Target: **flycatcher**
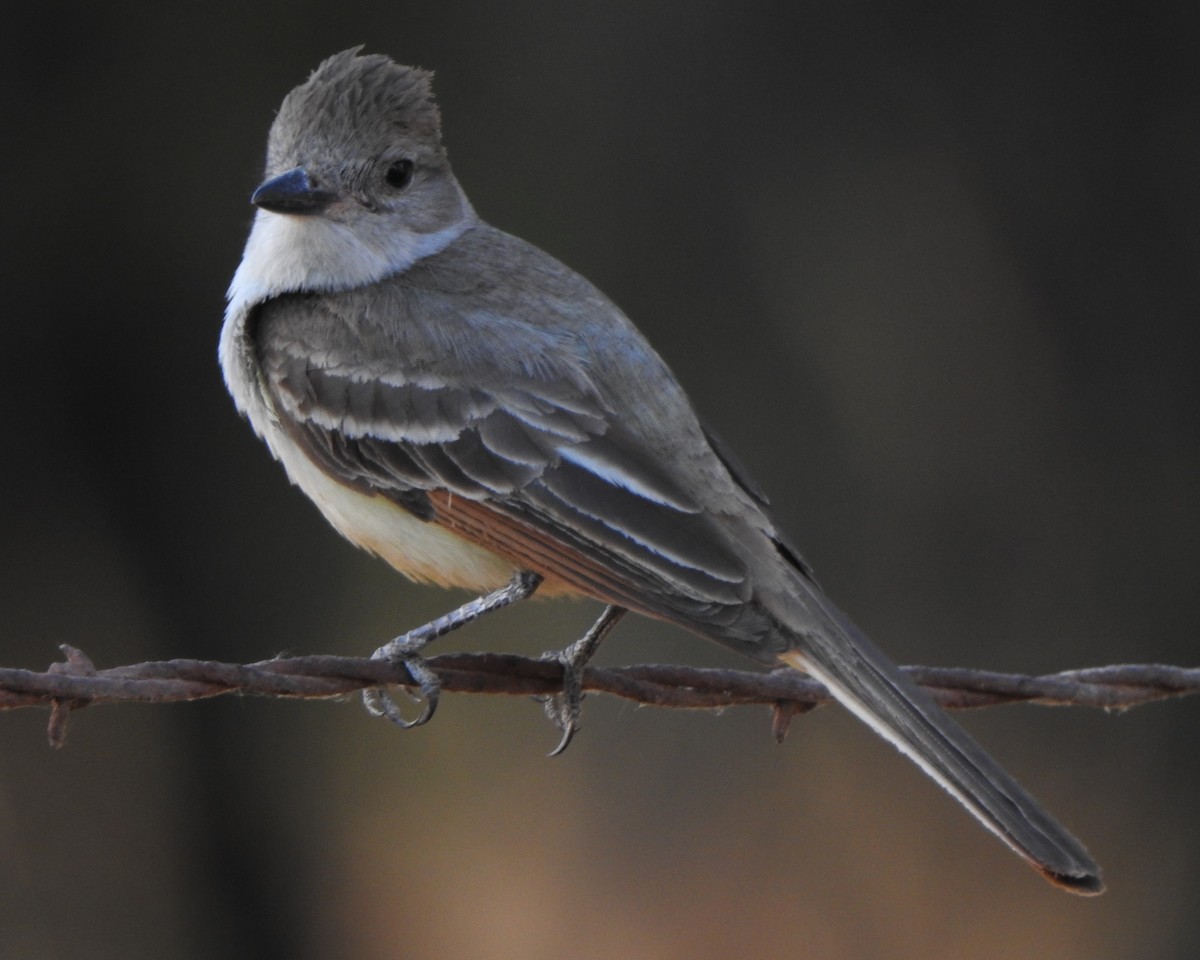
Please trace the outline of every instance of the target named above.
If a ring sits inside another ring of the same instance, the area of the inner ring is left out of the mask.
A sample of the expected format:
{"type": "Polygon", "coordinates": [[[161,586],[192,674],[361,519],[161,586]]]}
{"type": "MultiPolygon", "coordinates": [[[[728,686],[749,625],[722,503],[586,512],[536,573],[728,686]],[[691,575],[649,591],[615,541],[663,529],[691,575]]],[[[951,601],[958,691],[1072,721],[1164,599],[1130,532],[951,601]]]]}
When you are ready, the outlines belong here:
{"type": "MultiPolygon", "coordinates": [[[[766,499],[725,447],[704,429],[671,371],[622,312],[589,282],[540,250],[479,220],[449,167],[428,73],[353,49],[333,56],[287,96],[270,131],[264,183],[254,192],[255,221],[231,286],[219,352],[225,380],[238,408],[299,486],[340,533],[413,579],[476,591],[480,599],[383,647],[381,654],[405,660],[433,699],[437,686],[415,654],[423,642],[498,606],[529,595],[584,595],[610,605],[587,639],[593,643],[626,610],[669,621],[766,664],[785,663],[820,679],[841,702],[914,761],[1047,879],[1081,895],[1102,891],[1098,868],[1087,851],[838,611],[814,581],[810,569],[773,522],[766,499]]],[[[569,736],[578,697],[563,720],[569,736]]]]}

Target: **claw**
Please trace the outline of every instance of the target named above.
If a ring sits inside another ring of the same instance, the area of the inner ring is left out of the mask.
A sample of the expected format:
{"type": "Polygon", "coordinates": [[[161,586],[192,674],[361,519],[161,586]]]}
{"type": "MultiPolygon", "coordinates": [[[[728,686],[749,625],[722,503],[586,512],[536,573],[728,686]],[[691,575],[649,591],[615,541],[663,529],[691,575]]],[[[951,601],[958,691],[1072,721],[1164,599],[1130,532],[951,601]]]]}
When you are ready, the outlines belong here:
{"type": "Polygon", "coordinates": [[[563,687],[561,692],[542,701],[547,716],[563,733],[558,745],[547,756],[554,757],[563,753],[570,744],[578,730],[583,698],[583,671],[603,640],[626,612],[624,608],[609,606],[580,640],[561,651],[544,655],[548,659],[556,659],[563,667],[563,687]]]}
{"type": "Polygon", "coordinates": [[[563,753],[573,740],[574,736],[578,729],[578,724],[576,723],[563,729],[563,733],[558,745],[546,756],[550,758],[556,757],[563,753]]]}
{"type": "Polygon", "coordinates": [[[364,707],[374,716],[383,717],[405,730],[425,724],[432,718],[438,705],[440,694],[440,682],[436,674],[428,667],[423,659],[411,653],[397,655],[393,650],[396,640],[375,651],[371,659],[389,659],[403,663],[412,678],[417,682],[420,692],[420,697],[410,694],[414,700],[425,700],[422,712],[413,720],[406,719],[393,698],[384,688],[370,688],[363,691],[364,707]]]}
{"type": "Polygon", "coordinates": [[[559,653],[546,655],[558,659],[563,669],[563,687],[561,692],[552,696],[541,698],[542,705],[548,719],[563,732],[558,745],[546,756],[555,757],[564,752],[578,731],[583,698],[582,679],[584,662],[574,663],[569,656],[575,645],[559,653]]]}

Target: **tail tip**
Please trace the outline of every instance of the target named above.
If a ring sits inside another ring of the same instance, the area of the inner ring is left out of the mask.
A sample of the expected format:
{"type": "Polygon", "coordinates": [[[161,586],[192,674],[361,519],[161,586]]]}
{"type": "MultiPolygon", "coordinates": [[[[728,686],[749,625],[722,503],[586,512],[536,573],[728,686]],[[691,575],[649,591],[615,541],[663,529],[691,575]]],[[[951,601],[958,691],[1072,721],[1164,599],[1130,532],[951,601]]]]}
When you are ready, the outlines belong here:
{"type": "Polygon", "coordinates": [[[1062,873],[1043,869],[1043,874],[1047,880],[1067,892],[1082,896],[1096,896],[1105,892],[1105,884],[1099,872],[1062,873]]]}

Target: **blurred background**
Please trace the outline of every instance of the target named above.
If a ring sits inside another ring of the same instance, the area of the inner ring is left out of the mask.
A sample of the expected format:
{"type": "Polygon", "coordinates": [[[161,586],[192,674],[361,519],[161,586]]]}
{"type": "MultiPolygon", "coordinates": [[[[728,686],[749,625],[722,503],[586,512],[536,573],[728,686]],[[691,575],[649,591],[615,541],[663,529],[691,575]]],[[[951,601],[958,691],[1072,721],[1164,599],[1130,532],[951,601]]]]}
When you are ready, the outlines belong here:
{"type": "MultiPolygon", "coordinates": [[[[323,57],[355,43],[434,70],[454,167],[482,217],[555,253],[618,301],[670,361],[706,417],[752,468],[829,592],[899,661],[1039,672],[1117,662],[1195,663],[1200,612],[1200,343],[1200,124],[1194,9],[1181,2],[1080,11],[1055,1],[1013,0],[997,12],[957,3],[539,2],[29,3],[7,14],[0,63],[3,271],[0,664],[42,669],[70,641],[104,666],[181,656],[251,662],[281,652],[359,654],[465,598],[407,584],[329,530],[235,414],[214,360],[225,288],[240,256],[273,110],[323,57]]],[[[545,759],[557,736],[528,700],[448,696],[431,726],[405,734],[367,717],[357,702],[293,703],[229,698],[186,706],[110,706],[77,713],[64,751],[46,748],[43,710],[0,716],[0,956],[125,958],[712,958],[728,956],[1194,958],[1200,950],[1199,702],[1177,701],[1117,714],[1018,707],[966,715],[968,728],[1084,839],[1105,867],[1111,892],[1090,902],[1052,891],[883,743],[837,708],[799,719],[783,747],[772,742],[766,711],[673,714],[591,697],[581,735],[563,758],[545,759]]],[[[538,604],[503,613],[440,646],[536,654],[571,641],[597,611],[583,604],[538,604]]],[[[736,665],[736,658],[663,626],[626,621],[600,659],[736,665]]]]}

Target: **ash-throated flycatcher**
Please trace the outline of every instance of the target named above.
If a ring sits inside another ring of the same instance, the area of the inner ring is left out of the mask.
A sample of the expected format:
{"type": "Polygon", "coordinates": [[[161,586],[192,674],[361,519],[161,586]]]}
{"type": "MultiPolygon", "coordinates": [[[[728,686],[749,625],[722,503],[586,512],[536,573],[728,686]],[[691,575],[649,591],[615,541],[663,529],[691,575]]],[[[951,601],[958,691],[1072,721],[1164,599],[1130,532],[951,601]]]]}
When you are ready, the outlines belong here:
{"type": "Polygon", "coordinates": [[[832,605],[773,521],[765,498],[719,441],[704,429],[668,367],[621,311],[589,282],[538,249],[479,220],[448,166],[428,73],[352,50],[332,56],[286,98],[270,131],[265,180],[254,194],[255,222],[231,287],[219,357],[235,403],[297,484],[341,533],[415,580],[465,588],[486,596],[383,650],[416,666],[419,642],[535,590],[544,595],[580,594],[607,602],[606,624],[627,609],[669,621],[767,664],[786,663],[817,678],[846,706],[917,763],[1008,845],[1057,885],[1084,895],[1103,889],[1096,864],[1080,845],[832,605]]]}

